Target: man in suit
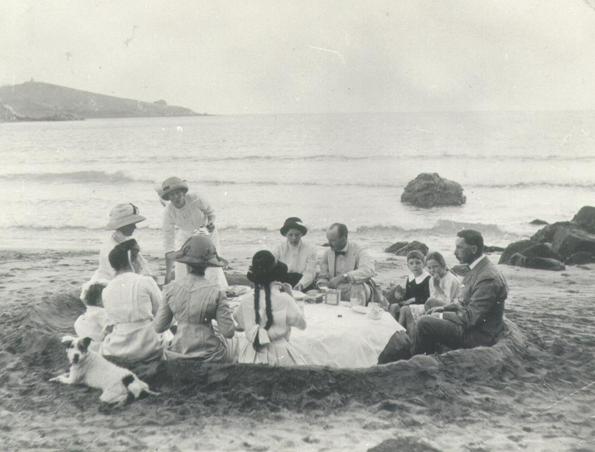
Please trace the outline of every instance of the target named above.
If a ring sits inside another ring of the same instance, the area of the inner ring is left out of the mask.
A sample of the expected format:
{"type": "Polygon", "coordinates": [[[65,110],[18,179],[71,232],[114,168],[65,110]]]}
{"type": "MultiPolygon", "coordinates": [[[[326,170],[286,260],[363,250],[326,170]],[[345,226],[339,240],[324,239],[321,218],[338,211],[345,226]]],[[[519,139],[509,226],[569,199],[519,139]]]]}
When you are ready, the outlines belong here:
{"type": "Polygon", "coordinates": [[[367,304],[372,295],[372,278],[375,274],[374,262],[366,250],[357,244],[348,240],[348,230],[346,225],[339,223],[335,223],[327,230],[327,237],[329,248],[324,254],[320,266],[320,271],[317,283],[318,288],[327,287],[341,290],[341,299],[349,302],[352,291],[358,291],[365,300],[361,300],[367,304]]]}
{"type": "Polygon", "coordinates": [[[484,345],[493,345],[504,328],[503,318],[504,306],[508,290],[506,282],[502,274],[483,253],[484,244],[482,235],[476,230],[462,230],[457,235],[455,255],[467,271],[463,280],[463,290],[460,302],[432,309],[417,321],[412,343],[407,335],[402,332],[395,333],[379,357],[379,364],[410,358],[412,354],[435,353],[441,345],[452,349],[461,348],[469,348],[484,345]]]}
{"type": "Polygon", "coordinates": [[[467,348],[485,345],[493,345],[504,328],[503,317],[505,302],[508,290],[506,281],[500,272],[483,253],[484,244],[482,235],[478,231],[470,230],[462,230],[457,235],[455,255],[461,264],[467,264],[469,269],[464,277],[462,299],[457,303],[435,308],[429,312],[430,315],[420,318],[417,323],[412,350],[412,354],[429,353],[435,352],[438,345],[445,345],[451,348],[467,348]]]}

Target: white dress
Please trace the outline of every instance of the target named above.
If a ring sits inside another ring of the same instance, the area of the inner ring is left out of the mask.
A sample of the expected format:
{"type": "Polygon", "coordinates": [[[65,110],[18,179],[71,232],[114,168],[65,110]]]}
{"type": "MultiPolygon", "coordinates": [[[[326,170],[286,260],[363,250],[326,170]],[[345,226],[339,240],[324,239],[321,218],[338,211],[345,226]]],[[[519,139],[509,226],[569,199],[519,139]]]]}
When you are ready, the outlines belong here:
{"type": "Polygon", "coordinates": [[[433,277],[432,277],[429,282],[430,297],[444,302],[445,304],[458,303],[461,292],[461,281],[451,271],[447,271],[444,277],[439,280],[438,285],[433,277]]]}
{"type": "Polygon", "coordinates": [[[129,361],[143,361],[162,357],[162,340],[153,327],[153,318],[158,309],[161,299],[161,294],[155,281],[150,277],[144,276],[131,272],[125,272],[113,278],[102,293],[104,307],[108,317],[108,327],[113,326],[112,331],[104,338],[100,350],[104,356],[120,358],[129,361]]]}
{"type": "MultiPolygon", "coordinates": [[[[177,208],[170,202],[166,207],[163,214],[163,239],[165,252],[178,250],[184,243],[189,238],[194,235],[202,233],[207,234],[206,225],[210,222],[214,222],[215,218],[215,214],[209,203],[204,199],[195,194],[186,194],[186,198],[185,205],[181,208],[177,208]]],[[[222,268],[216,267],[208,267],[205,272],[205,276],[208,280],[218,284],[223,289],[227,289],[228,285],[222,268]]],[[[187,272],[186,264],[175,262],[175,280],[181,280],[186,276],[187,272]]],[[[221,254],[220,244],[217,232],[216,230],[209,234],[219,254],[221,254]]]]}
{"type": "Polygon", "coordinates": [[[280,292],[280,283],[271,283],[271,302],[273,317],[273,323],[267,331],[264,327],[267,321],[265,295],[264,289],[260,289],[260,323],[256,323],[254,307],[254,296],[251,292],[241,297],[239,306],[234,314],[235,319],[241,329],[245,331],[245,339],[240,346],[238,362],[243,363],[268,364],[275,366],[291,366],[308,364],[303,356],[290,342],[290,334],[292,326],[301,329],[306,329],[306,323],[302,311],[291,296],[286,293],[280,292]],[[256,351],[253,346],[254,341],[257,335],[262,346],[262,350],[256,351]]]}
{"type": "Polygon", "coordinates": [[[88,337],[92,339],[94,346],[95,344],[98,348],[104,337],[104,329],[109,321],[105,309],[97,306],[87,306],[85,313],[84,313],[78,317],[74,324],[74,330],[78,338],[88,337]]]}

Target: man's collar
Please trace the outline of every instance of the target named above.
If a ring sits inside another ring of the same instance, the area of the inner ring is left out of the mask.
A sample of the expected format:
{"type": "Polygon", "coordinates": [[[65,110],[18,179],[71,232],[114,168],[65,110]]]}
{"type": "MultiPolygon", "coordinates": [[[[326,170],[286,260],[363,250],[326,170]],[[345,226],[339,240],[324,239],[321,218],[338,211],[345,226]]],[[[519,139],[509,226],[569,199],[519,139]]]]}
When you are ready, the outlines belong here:
{"type": "Polygon", "coordinates": [[[484,254],[481,255],[481,256],[476,259],[470,264],[469,263],[469,267],[471,270],[473,269],[484,259],[486,255],[484,254]]]}

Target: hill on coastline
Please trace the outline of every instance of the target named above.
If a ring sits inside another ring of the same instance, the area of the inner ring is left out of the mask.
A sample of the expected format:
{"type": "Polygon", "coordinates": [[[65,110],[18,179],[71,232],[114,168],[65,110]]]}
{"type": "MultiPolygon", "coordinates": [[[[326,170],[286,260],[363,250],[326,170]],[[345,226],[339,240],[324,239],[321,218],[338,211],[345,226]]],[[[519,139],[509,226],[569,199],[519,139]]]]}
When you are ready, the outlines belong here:
{"type": "Polygon", "coordinates": [[[20,121],[73,120],[91,118],[136,117],[189,116],[194,116],[198,114],[193,111],[183,107],[167,105],[166,101],[160,100],[152,103],[94,93],[41,82],[30,81],[17,85],[0,87],[0,122],[20,121]]]}

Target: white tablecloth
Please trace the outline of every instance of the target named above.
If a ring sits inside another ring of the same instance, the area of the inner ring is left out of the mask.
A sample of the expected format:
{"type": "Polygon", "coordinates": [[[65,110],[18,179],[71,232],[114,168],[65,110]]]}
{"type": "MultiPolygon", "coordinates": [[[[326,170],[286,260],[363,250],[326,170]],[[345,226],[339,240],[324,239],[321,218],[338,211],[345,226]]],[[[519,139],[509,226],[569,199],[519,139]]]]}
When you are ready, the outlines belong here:
{"type": "MultiPolygon", "coordinates": [[[[356,368],[369,367],[377,364],[378,357],[392,335],[397,331],[404,331],[403,327],[387,312],[383,311],[380,319],[375,320],[368,315],[355,312],[347,305],[305,304],[304,310],[307,326],[306,330],[292,329],[290,341],[302,354],[309,365],[318,365],[342,368],[356,368]]],[[[240,341],[245,341],[243,334],[239,334],[240,341]]]]}

